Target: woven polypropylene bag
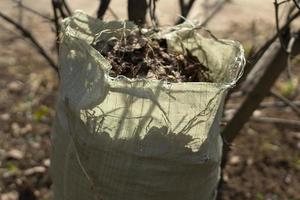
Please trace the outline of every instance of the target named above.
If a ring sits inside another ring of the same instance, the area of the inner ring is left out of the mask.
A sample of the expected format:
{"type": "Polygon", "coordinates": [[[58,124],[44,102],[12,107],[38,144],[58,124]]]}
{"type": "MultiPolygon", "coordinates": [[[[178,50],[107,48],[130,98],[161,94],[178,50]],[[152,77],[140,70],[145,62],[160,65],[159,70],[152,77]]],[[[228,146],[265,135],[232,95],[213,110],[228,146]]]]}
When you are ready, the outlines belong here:
{"type": "Polygon", "coordinates": [[[195,82],[179,83],[172,83],[141,79],[130,79],[121,76],[116,78],[109,77],[110,64],[100,53],[91,46],[99,43],[104,51],[110,39],[119,39],[137,27],[129,22],[105,22],[89,17],[78,10],[73,16],[65,20],[59,58],[61,82],[57,107],[57,113],[53,129],[52,139],[53,143],[51,167],[55,200],[190,200],[215,199],[216,189],[220,176],[220,167],[222,148],[219,124],[222,113],[223,102],[227,89],[235,83],[241,74],[244,61],[243,50],[239,43],[227,40],[209,39],[200,36],[192,25],[187,23],[177,26],[155,35],[167,39],[168,50],[183,52],[187,49],[210,69],[214,83],[195,82]]]}

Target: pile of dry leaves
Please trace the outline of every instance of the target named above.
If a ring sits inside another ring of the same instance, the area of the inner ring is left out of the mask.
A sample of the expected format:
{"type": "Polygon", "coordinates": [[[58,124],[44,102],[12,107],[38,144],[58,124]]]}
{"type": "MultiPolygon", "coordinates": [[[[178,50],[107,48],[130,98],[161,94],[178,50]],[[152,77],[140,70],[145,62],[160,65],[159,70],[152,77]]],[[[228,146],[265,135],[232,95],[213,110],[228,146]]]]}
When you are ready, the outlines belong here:
{"type": "Polygon", "coordinates": [[[185,55],[181,53],[168,51],[167,47],[167,43],[165,39],[151,39],[142,35],[142,34],[137,31],[131,33],[124,39],[117,41],[112,44],[107,52],[101,52],[101,48],[95,47],[109,61],[112,66],[110,73],[110,76],[114,77],[121,75],[131,78],[143,78],[155,80],[163,80],[171,82],[212,82],[208,68],[200,63],[198,59],[187,50],[185,55]]]}

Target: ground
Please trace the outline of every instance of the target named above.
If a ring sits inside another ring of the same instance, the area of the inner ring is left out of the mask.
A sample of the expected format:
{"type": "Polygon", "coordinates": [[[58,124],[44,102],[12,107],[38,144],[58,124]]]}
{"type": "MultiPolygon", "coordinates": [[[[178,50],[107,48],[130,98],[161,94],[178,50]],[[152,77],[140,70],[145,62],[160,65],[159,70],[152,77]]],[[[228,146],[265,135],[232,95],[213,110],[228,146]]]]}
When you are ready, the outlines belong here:
{"type": "MultiPolygon", "coordinates": [[[[52,120],[55,114],[55,102],[58,86],[58,78],[56,74],[25,40],[10,27],[4,25],[1,20],[0,41],[0,158],[0,200],[7,200],[22,199],[33,200],[33,194],[39,199],[45,200],[51,199],[51,179],[49,175],[51,136],[51,130],[52,120]]],[[[254,122],[250,121],[246,124],[238,138],[233,142],[228,164],[225,168],[223,176],[224,184],[221,188],[224,200],[241,199],[300,200],[299,186],[300,182],[300,128],[296,126],[286,126],[254,122]]],[[[209,25],[218,37],[222,37],[240,40],[247,51],[253,43],[258,45],[267,37],[274,32],[273,19],[273,6],[271,0],[262,1],[258,0],[232,0],[231,4],[227,5],[209,25]]],[[[41,44],[46,47],[55,59],[53,36],[49,23],[27,14],[23,17],[23,23],[34,32],[41,44]]],[[[289,107],[258,109],[254,115],[281,117],[287,119],[298,119],[289,107]]],[[[166,14],[172,4],[174,12],[179,9],[171,2],[175,0],[168,0],[164,2],[159,1],[161,23],[167,25],[175,20],[174,16],[166,14]]],[[[276,85],[276,89],[288,96],[298,85],[291,87],[284,73],[276,85]]],[[[75,0],[71,5],[73,9],[80,8],[94,15],[97,1],[87,4],[79,0],[75,0]]],[[[49,11],[46,0],[41,1],[25,0],[23,2],[36,8],[47,14],[49,11]]],[[[9,0],[1,0],[0,10],[12,15],[17,19],[18,15],[9,0]]],[[[125,16],[123,3],[113,0],[113,9],[121,18],[125,16]]],[[[198,1],[190,17],[201,19],[204,12],[200,12],[202,3],[198,1]]],[[[300,73],[300,65],[296,63],[293,69],[296,80],[300,73]]],[[[227,105],[227,110],[240,100],[234,100],[227,105]]],[[[270,97],[264,101],[271,102],[276,100],[270,97]]],[[[299,100],[299,96],[294,98],[299,100]]]]}

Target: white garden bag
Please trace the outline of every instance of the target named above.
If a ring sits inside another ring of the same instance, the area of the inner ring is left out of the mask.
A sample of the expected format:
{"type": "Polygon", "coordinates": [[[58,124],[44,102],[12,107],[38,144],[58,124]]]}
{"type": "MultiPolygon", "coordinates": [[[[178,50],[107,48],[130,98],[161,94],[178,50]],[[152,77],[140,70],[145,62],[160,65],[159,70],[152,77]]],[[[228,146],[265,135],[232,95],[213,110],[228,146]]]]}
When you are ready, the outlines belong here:
{"type": "Polygon", "coordinates": [[[95,42],[100,43],[104,49],[111,38],[120,38],[137,27],[129,22],[105,22],[89,17],[78,10],[74,15],[64,21],[63,34],[61,43],[59,60],[61,81],[57,108],[57,112],[52,135],[53,146],[52,150],[51,171],[53,180],[54,200],[206,200],[215,198],[216,190],[220,176],[220,168],[222,149],[222,143],[219,124],[221,118],[223,102],[227,89],[235,83],[240,76],[244,65],[244,56],[242,47],[239,43],[227,40],[210,39],[200,36],[192,25],[186,23],[172,28],[156,35],[167,39],[169,51],[183,51],[187,49],[211,70],[214,83],[195,82],[177,83],[139,79],[130,79],[120,76],[116,78],[109,77],[110,64],[99,52],[92,47],[95,42]]]}

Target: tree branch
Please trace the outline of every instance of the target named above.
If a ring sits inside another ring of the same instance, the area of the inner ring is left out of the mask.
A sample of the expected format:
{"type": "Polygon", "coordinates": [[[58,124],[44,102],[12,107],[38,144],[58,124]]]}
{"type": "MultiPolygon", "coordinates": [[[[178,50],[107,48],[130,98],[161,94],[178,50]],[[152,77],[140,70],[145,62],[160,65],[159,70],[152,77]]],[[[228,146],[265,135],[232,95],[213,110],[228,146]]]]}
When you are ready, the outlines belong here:
{"type": "Polygon", "coordinates": [[[23,4],[21,1],[17,0],[11,0],[16,3],[17,3],[18,6],[31,13],[36,15],[49,21],[53,22],[53,19],[33,9],[23,4]]]}
{"type": "Polygon", "coordinates": [[[188,15],[192,7],[195,2],[195,0],[189,0],[189,2],[188,3],[184,3],[184,0],[179,0],[180,7],[181,13],[181,17],[177,20],[176,24],[179,24],[184,22],[184,17],[185,19],[188,15]]]}
{"type": "Polygon", "coordinates": [[[296,120],[286,119],[271,117],[251,117],[250,120],[256,122],[268,123],[272,123],[280,125],[296,127],[299,127],[300,129],[300,121],[296,120]]]}
{"type": "Polygon", "coordinates": [[[128,19],[131,21],[136,22],[134,23],[140,26],[142,26],[145,24],[146,20],[146,14],[148,6],[146,0],[128,0],[128,19]]]}
{"type": "Polygon", "coordinates": [[[300,10],[300,6],[299,3],[295,0],[293,0],[294,3],[296,7],[300,10]]]}
{"type": "Polygon", "coordinates": [[[153,29],[157,30],[157,24],[158,22],[156,16],[156,0],[150,0],[149,7],[150,12],[150,16],[153,28],[153,29]]]}
{"type": "Polygon", "coordinates": [[[32,35],[29,31],[22,26],[20,25],[12,19],[1,12],[0,13],[0,17],[1,17],[7,22],[11,24],[22,33],[24,37],[30,40],[31,42],[36,48],[39,53],[40,54],[41,54],[53,69],[58,73],[58,68],[57,66],[51,57],[48,55],[44,49],[32,35]]]}
{"type": "Polygon", "coordinates": [[[206,26],[209,22],[211,20],[221,11],[226,3],[230,2],[230,0],[224,0],[220,2],[214,7],[214,9],[201,24],[201,26],[206,26]]]}
{"type": "Polygon", "coordinates": [[[107,11],[108,8],[111,0],[100,0],[99,9],[98,7],[97,14],[97,18],[101,19],[102,20],[104,16],[106,11],[107,11]]]}
{"type": "MultiPolygon", "coordinates": [[[[240,85],[245,79],[249,73],[257,63],[262,57],[264,54],[279,36],[280,35],[287,30],[289,26],[294,20],[300,16],[300,12],[298,12],[289,17],[288,19],[284,25],[268,40],[264,43],[256,53],[250,58],[248,60],[246,64],[243,77],[237,82],[236,87],[237,85],[236,89],[238,89],[240,85]]],[[[248,78],[249,83],[244,83],[243,85],[245,86],[240,90],[244,91],[247,90],[247,85],[251,85],[251,79],[248,78]]],[[[229,93],[229,94],[234,91],[235,90],[231,90],[229,93]]]]}
{"type": "Polygon", "coordinates": [[[270,90],[272,91],[270,93],[276,98],[280,100],[290,107],[300,118],[300,108],[297,107],[299,106],[297,106],[292,102],[288,99],[278,93],[274,90],[270,90]]]}

